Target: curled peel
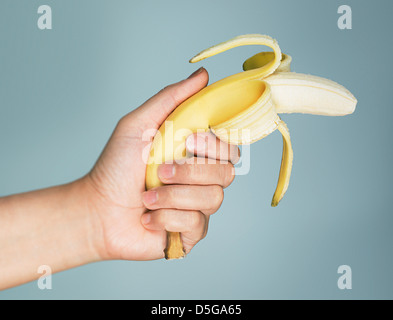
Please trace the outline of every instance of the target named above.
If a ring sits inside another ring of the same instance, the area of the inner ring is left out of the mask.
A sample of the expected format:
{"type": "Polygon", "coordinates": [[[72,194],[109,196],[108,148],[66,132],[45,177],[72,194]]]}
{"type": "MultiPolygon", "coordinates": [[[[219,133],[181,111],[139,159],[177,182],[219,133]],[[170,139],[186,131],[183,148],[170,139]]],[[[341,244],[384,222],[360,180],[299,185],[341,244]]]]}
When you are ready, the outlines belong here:
{"type": "MultiPolygon", "coordinates": [[[[162,185],[157,174],[158,165],[165,162],[182,159],[186,156],[185,138],[191,133],[211,130],[222,140],[232,144],[249,144],[261,139],[278,129],[283,136],[283,150],[279,177],[271,205],[276,207],[288,189],[292,166],[293,154],[289,132],[287,126],[279,117],[278,113],[305,113],[334,116],[340,116],[352,113],[355,109],[357,102],[356,98],[344,87],[330,80],[314,76],[290,72],[291,56],[282,53],[276,41],[268,36],[251,34],[236,37],[205,50],[193,57],[190,62],[197,62],[235,47],[247,45],[263,45],[271,48],[273,52],[261,52],[246,60],[243,65],[244,72],[232,75],[208,86],[178,106],[161,127],[153,142],[146,174],[146,188],[150,189],[162,185]]],[[[177,259],[185,256],[179,233],[168,232],[165,254],[166,259],[177,259]]]]}

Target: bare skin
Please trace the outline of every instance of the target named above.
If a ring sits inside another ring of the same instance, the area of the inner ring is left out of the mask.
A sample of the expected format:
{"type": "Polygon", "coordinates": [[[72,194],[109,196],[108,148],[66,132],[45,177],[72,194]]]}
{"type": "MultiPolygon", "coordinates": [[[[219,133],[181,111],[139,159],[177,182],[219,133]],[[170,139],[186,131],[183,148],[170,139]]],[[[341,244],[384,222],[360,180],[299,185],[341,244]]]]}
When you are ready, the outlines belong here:
{"type": "Polygon", "coordinates": [[[180,232],[187,253],[206,235],[210,216],[218,210],[223,200],[223,189],[231,184],[234,177],[233,165],[239,158],[239,149],[217,140],[215,136],[209,133],[190,136],[187,140],[187,151],[198,157],[227,160],[213,164],[201,161],[188,161],[183,164],[163,164],[158,168],[159,179],[167,185],[149,191],[145,191],[145,175],[146,165],[142,155],[151,142],[141,138],[148,129],[157,129],[178,105],[207,85],[208,77],[206,70],[201,69],[187,79],[167,87],[120,120],[109,141],[93,169],[81,179],[68,184],[11,196],[0,198],[0,290],[38,279],[37,268],[42,265],[49,265],[54,273],[96,261],[117,259],[132,260],[150,260],[163,258],[166,244],[166,231],[180,232]]]}

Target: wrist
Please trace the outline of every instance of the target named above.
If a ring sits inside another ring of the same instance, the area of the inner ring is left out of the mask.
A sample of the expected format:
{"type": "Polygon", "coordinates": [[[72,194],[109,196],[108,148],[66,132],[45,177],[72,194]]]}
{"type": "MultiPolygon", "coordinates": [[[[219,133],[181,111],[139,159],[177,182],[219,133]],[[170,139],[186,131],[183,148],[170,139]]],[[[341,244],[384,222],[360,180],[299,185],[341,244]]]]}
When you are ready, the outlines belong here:
{"type": "Polygon", "coordinates": [[[66,192],[70,209],[69,211],[75,223],[79,223],[77,230],[77,236],[81,238],[80,245],[80,255],[84,255],[85,263],[93,262],[97,261],[104,260],[104,245],[102,227],[99,216],[97,212],[99,197],[97,197],[97,192],[94,187],[90,182],[88,175],[71,183],[69,193],[66,192]]]}
{"type": "Polygon", "coordinates": [[[91,255],[96,261],[118,259],[109,253],[108,246],[107,247],[104,221],[105,220],[104,216],[109,213],[113,212],[113,205],[109,199],[104,194],[100,187],[100,185],[94,175],[91,172],[80,179],[74,182],[76,185],[75,190],[83,195],[79,205],[86,216],[86,233],[88,236],[89,241],[88,245],[90,249],[91,255]]]}

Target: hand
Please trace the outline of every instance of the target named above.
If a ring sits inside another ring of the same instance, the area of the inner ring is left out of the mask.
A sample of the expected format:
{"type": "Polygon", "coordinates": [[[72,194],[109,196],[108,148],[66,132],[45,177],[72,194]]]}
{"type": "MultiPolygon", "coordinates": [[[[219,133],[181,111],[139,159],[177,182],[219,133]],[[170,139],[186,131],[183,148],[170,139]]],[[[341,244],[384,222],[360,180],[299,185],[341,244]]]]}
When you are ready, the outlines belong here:
{"type": "Polygon", "coordinates": [[[151,141],[145,141],[144,134],[158,128],[180,103],[206,86],[209,76],[203,68],[187,79],[167,87],[134,111],[122,118],[92,171],[82,178],[67,184],[0,198],[0,290],[37,279],[37,268],[43,265],[50,267],[53,273],[104,259],[148,260],[163,258],[166,244],[166,231],[180,232],[185,249],[188,253],[196,243],[206,235],[209,217],[218,210],[223,199],[223,189],[232,182],[234,175],[233,164],[239,159],[239,150],[218,140],[213,134],[192,135],[186,139],[187,151],[196,156],[181,164],[164,164],[158,167],[158,176],[165,185],[145,192],[146,157],[149,153],[151,141]],[[206,162],[207,158],[226,160],[213,164],[206,162]]]}
{"type": "Polygon", "coordinates": [[[218,210],[223,200],[223,189],[233,181],[234,175],[233,164],[239,159],[239,149],[220,141],[211,133],[200,134],[189,136],[186,143],[188,152],[200,157],[225,160],[230,160],[223,163],[210,164],[205,161],[202,165],[200,159],[190,158],[185,164],[162,164],[158,170],[159,179],[167,185],[145,192],[146,161],[143,157],[144,151],[149,148],[151,141],[143,141],[143,135],[147,130],[158,129],[172,111],[181,103],[207,85],[208,77],[206,70],[202,68],[185,80],[165,88],[138,108],[121,119],[103,152],[93,169],[84,179],[92,187],[89,197],[93,215],[99,223],[97,228],[100,233],[99,255],[104,259],[148,260],[163,258],[166,244],[166,231],[181,232],[183,244],[187,254],[194,245],[206,235],[210,215],[218,210]]]}

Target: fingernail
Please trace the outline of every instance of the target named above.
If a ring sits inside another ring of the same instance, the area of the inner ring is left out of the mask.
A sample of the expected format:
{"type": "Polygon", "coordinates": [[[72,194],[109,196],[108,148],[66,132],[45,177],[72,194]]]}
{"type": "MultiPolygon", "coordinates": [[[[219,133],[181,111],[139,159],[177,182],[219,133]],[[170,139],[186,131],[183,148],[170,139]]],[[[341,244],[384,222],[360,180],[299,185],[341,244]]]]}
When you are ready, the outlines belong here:
{"type": "Polygon", "coordinates": [[[142,198],[143,196],[143,201],[145,205],[151,205],[157,202],[158,198],[158,195],[156,191],[146,191],[148,192],[144,192],[142,198]]]}
{"type": "Polygon", "coordinates": [[[204,69],[205,68],[201,67],[200,68],[193,72],[188,78],[189,79],[194,77],[201,73],[204,69]]]}
{"type": "Polygon", "coordinates": [[[142,224],[146,225],[149,224],[150,220],[151,222],[151,214],[147,213],[145,214],[143,214],[141,219],[142,223],[142,224]]]}
{"type": "Polygon", "coordinates": [[[175,166],[172,164],[163,164],[159,166],[158,171],[158,175],[161,180],[161,178],[165,179],[169,179],[175,176],[175,166]]]}

